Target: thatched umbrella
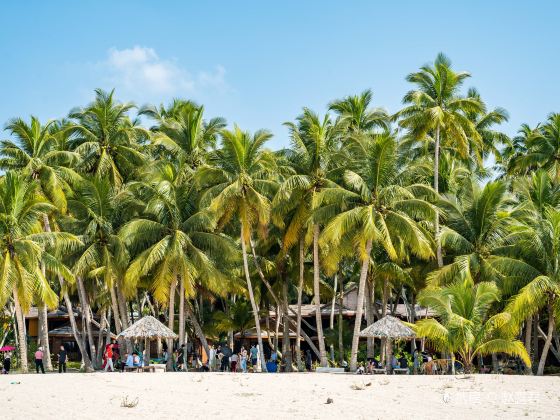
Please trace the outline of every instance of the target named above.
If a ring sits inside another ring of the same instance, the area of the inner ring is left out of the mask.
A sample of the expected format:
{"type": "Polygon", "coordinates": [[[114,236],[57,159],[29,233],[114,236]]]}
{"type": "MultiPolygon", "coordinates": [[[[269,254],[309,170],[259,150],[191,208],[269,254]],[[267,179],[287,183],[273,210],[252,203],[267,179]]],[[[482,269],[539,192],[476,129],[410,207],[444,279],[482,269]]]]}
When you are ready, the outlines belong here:
{"type": "Polygon", "coordinates": [[[359,335],[365,337],[369,337],[386,338],[386,366],[388,366],[388,371],[392,373],[392,339],[414,339],[416,335],[414,331],[397,318],[387,315],[381,319],[361,331],[359,335]]]}
{"type": "Polygon", "coordinates": [[[143,339],[146,353],[145,358],[149,361],[150,357],[149,350],[149,346],[150,340],[159,338],[162,339],[175,339],[179,336],[153,316],[145,316],[139,320],[118,335],[122,337],[132,339],[143,339]]]}

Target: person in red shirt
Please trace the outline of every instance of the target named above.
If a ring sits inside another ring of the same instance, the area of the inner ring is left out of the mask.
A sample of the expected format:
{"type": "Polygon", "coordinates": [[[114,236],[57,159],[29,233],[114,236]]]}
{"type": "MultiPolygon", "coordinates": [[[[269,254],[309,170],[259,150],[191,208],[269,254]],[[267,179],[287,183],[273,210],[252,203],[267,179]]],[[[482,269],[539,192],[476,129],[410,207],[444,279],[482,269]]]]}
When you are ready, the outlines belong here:
{"type": "Polygon", "coordinates": [[[106,359],[105,369],[103,370],[107,371],[110,366],[111,372],[114,372],[113,361],[113,345],[109,344],[106,349],[105,355],[106,359]]]}

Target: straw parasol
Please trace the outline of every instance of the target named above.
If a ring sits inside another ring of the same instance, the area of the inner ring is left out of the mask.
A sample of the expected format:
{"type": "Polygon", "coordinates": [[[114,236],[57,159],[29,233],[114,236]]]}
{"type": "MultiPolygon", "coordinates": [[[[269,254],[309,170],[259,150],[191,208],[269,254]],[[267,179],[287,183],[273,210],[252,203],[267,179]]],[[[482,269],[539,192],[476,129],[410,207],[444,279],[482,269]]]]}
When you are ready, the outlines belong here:
{"type": "Polygon", "coordinates": [[[384,338],[387,340],[386,345],[386,365],[389,371],[392,371],[392,339],[414,339],[416,335],[414,331],[397,318],[387,315],[381,319],[361,331],[359,335],[363,337],[371,337],[384,338]]]}
{"type": "Polygon", "coordinates": [[[159,338],[166,339],[175,339],[179,336],[155,318],[152,316],[145,316],[119,334],[120,337],[131,339],[143,339],[146,353],[146,358],[149,362],[149,344],[150,340],[159,338]]]}

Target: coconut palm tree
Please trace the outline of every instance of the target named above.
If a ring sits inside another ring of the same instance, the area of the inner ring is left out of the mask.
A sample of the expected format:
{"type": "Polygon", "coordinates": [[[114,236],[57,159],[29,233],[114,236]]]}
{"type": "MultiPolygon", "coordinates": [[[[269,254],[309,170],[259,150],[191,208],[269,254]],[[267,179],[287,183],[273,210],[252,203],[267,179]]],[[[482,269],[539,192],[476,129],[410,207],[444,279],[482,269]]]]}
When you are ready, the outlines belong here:
{"type": "MultiPolygon", "coordinates": [[[[435,191],[439,193],[439,161],[440,149],[442,145],[449,146],[456,150],[459,155],[466,159],[469,151],[469,141],[479,144],[481,140],[473,122],[467,118],[466,113],[480,113],[484,111],[484,104],[477,98],[460,96],[459,91],[464,81],[471,75],[467,72],[455,72],[451,67],[451,62],[444,54],[439,53],[432,65],[425,65],[417,72],[412,73],[407,76],[407,81],[416,85],[417,89],[409,91],[403,98],[403,102],[407,106],[397,113],[400,126],[409,129],[413,137],[420,140],[429,135],[433,142],[433,184],[435,191]]],[[[443,258],[439,236],[439,215],[436,213],[434,228],[437,246],[437,259],[439,267],[443,266],[443,258]]]]}
{"type": "Polygon", "coordinates": [[[556,183],[560,183],[560,113],[553,113],[549,115],[546,123],[541,125],[534,130],[529,130],[528,127],[523,127],[523,133],[528,134],[523,138],[526,150],[516,156],[512,160],[510,169],[514,172],[521,173],[525,171],[538,168],[542,168],[548,171],[556,183]]]}
{"type": "MultiPolygon", "coordinates": [[[[57,126],[53,120],[43,126],[36,117],[32,116],[29,124],[20,118],[15,118],[9,121],[6,128],[14,138],[15,141],[5,140],[0,143],[0,169],[20,171],[28,180],[38,180],[41,193],[62,212],[66,212],[66,200],[65,191],[68,187],[65,179],[74,179],[77,175],[67,167],[76,161],[77,154],[59,149],[57,140],[55,136],[57,126]]],[[[52,370],[48,335],[47,306],[39,300],[38,305],[39,333],[39,341],[44,350],[47,370],[52,370]]],[[[43,214],[43,222],[45,231],[50,231],[49,214],[43,214]]]]}
{"type": "Polygon", "coordinates": [[[98,177],[108,177],[113,185],[118,186],[131,177],[145,159],[139,148],[140,143],[149,136],[149,132],[139,125],[139,120],[132,121],[127,114],[135,106],[130,103],[120,103],[114,100],[114,90],[107,92],[96,88],[94,101],[84,108],[73,109],[68,116],[74,120],[74,124],[69,128],[71,135],[70,145],[82,158],[79,169],[86,174],[93,174],[98,177]]]}
{"type": "Polygon", "coordinates": [[[14,301],[20,349],[20,357],[23,371],[27,372],[27,341],[25,330],[24,312],[28,311],[34,297],[49,307],[56,307],[58,300],[47,279],[46,273],[52,273],[72,282],[74,278],[71,272],[50,250],[66,252],[73,250],[80,242],[73,236],[66,233],[44,232],[41,225],[43,215],[56,209],[41,195],[37,181],[31,181],[22,175],[9,171],[0,180],[0,306],[4,306],[11,295],[14,301]]]}
{"type": "Polygon", "coordinates": [[[261,130],[252,135],[236,126],[233,130],[221,130],[221,146],[215,153],[209,165],[201,166],[196,177],[205,189],[202,199],[202,203],[209,203],[209,208],[215,215],[218,221],[218,227],[226,226],[234,221],[238,224],[243,261],[243,267],[256,327],[262,368],[266,371],[259,316],[259,307],[254,295],[254,290],[251,280],[248,259],[247,246],[252,247],[252,236],[254,229],[263,234],[269,221],[270,215],[270,202],[269,198],[275,191],[276,185],[270,178],[276,166],[273,154],[263,149],[266,142],[272,136],[269,132],[261,130]]]}
{"type": "MultiPolygon", "coordinates": [[[[125,281],[126,287],[135,291],[138,279],[151,275],[150,289],[155,299],[168,306],[169,314],[168,318],[169,328],[174,329],[175,297],[175,288],[179,285],[180,308],[184,308],[184,299],[195,297],[197,283],[202,282],[206,289],[219,293],[224,285],[224,277],[215,265],[216,258],[225,259],[234,255],[232,241],[224,235],[214,232],[215,224],[210,214],[206,211],[199,211],[197,206],[199,195],[192,184],[180,182],[182,169],[172,164],[163,162],[146,172],[145,181],[132,183],[128,186],[145,205],[141,215],[126,224],[120,231],[119,236],[136,255],[126,271],[125,281]]],[[[184,337],[184,310],[179,310],[179,329],[184,337]]],[[[196,321],[192,316],[192,311],[187,301],[186,311],[192,323],[196,321]]],[[[199,337],[204,344],[206,337],[199,337]]],[[[205,350],[209,355],[209,349],[207,344],[205,350]]]]}
{"type": "Polygon", "coordinates": [[[416,321],[415,330],[419,337],[425,337],[434,348],[439,351],[450,353],[452,357],[452,366],[454,366],[455,354],[459,355],[465,366],[466,371],[472,371],[473,360],[479,356],[484,356],[494,353],[502,353],[520,357],[528,366],[532,365],[522,342],[516,339],[516,330],[510,313],[504,312],[489,316],[493,304],[501,298],[498,286],[493,282],[481,282],[475,285],[470,277],[463,280],[459,280],[450,285],[443,288],[425,289],[421,292],[418,299],[421,304],[432,309],[437,317],[416,321]]]}
{"type": "Polygon", "coordinates": [[[510,207],[513,203],[512,197],[508,194],[506,182],[500,181],[490,182],[481,188],[474,180],[465,183],[457,195],[446,195],[439,202],[439,206],[445,214],[446,225],[441,232],[441,243],[450,255],[454,255],[453,261],[429,274],[427,282],[433,286],[439,286],[452,283],[458,279],[471,279],[475,282],[484,281],[492,281],[501,282],[506,275],[515,275],[526,270],[526,265],[519,260],[506,255],[502,251],[502,247],[506,245],[505,240],[514,221],[511,215],[510,207]]]}
{"type": "Polygon", "coordinates": [[[371,132],[378,128],[385,129],[389,129],[389,116],[386,110],[379,108],[370,108],[371,101],[373,97],[372,90],[364,90],[361,94],[357,95],[348,96],[343,99],[333,101],[329,105],[329,109],[335,112],[341,119],[340,123],[348,130],[349,134],[357,134],[371,132]]]}
{"type": "MultiPolygon", "coordinates": [[[[504,108],[498,107],[490,111],[477,112],[471,110],[466,112],[466,116],[473,124],[478,135],[477,138],[471,140],[469,146],[471,153],[471,160],[474,165],[473,169],[485,175],[484,160],[492,156],[497,164],[500,164],[502,160],[502,148],[510,145],[511,141],[505,133],[495,130],[495,126],[508,121],[509,117],[507,112],[504,108]]],[[[474,88],[468,88],[467,97],[477,100],[482,103],[480,93],[474,88]]]]}
{"type": "Polygon", "coordinates": [[[219,132],[227,125],[223,118],[213,118],[208,121],[204,120],[204,107],[191,101],[174,100],[168,108],[143,107],[138,114],[149,116],[157,122],[156,126],[152,127],[153,134],[151,143],[155,146],[164,148],[169,153],[171,158],[176,159],[187,172],[191,175],[196,168],[206,161],[208,150],[215,148],[219,132]]]}
{"type": "Polygon", "coordinates": [[[414,219],[419,218],[424,219],[433,216],[434,210],[433,206],[415,195],[416,186],[399,185],[399,178],[402,178],[402,168],[398,168],[397,143],[395,138],[389,131],[379,135],[370,135],[354,141],[354,155],[359,157],[355,171],[346,170],[344,174],[344,187],[323,188],[320,198],[324,205],[317,213],[332,213],[331,206],[337,206],[339,210],[324,230],[321,240],[330,246],[336,248],[344,238],[349,238],[354,245],[361,264],[355,322],[350,363],[351,372],[356,369],[359,338],[366,282],[369,267],[371,263],[371,252],[374,246],[381,248],[391,261],[401,261],[406,259],[409,252],[425,260],[433,256],[432,244],[426,232],[414,219]]]}
{"type": "Polygon", "coordinates": [[[321,366],[327,366],[327,357],[324,340],[321,313],[319,244],[320,224],[312,219],[313,212],[316,208],[317,195],[324,188],[328,186],[335,186],[334,180],[340,175],[340,166],[345,160],[339,146],[340,137],[342,133],[342,126],[334,123],[327,114],[322,119],[311,110],[304,108],[303,113],[297,117],[295,124],[290,122],[285,124],[289,128],[292,146],[292,152],[289,157],[295,173],[286,177],[280,186],[273,202],[274,210],[274,220],[277,225],[286,230],[283,239],[283,247],[286,251],[299,242],[300,250],[300,285],[303,279],[303,259],[305,244],[305,236],[311,236],[313,248],[314,302],[316,309],[316,324],[321,366]],[[291,212],[295,213],[289,220],[289,225],[285,226],[284,217],[291,212]]]}
{"type": "Polygon", "coordinates": [[[86,327],[91,354],[94,361],[96,352],[93,339],[90,296],[94,296],[102,290],[107,290],[110,294],[116,331],[118,333],[129,326],[124,291],[123,277],[128,259],[128,250],[116,232],[130,214],[134,214],[134,202],[129,192],[112,186],[108,178],[86,177],[73,186],[73,194],[68,200],[69,214],[60,218],[60,224],[65,231],[74,232],[81,240],[83,244],[76,252],[69,256],[76,279],[78,294],[86,319],[86,327]],[[88,283],[92,283],[92,293],[87,293],[88,283]],[[96,280],[101,280],[101,284],[96,284],[96,280]]]}
{"type": "Polygon", "coordinates": [[[517,182],[517,189],[520,204],[514,215],[523,223],[512,227],[507,238],[508,247],[503,248],[513,257],[525,262],[528,266],[524,272],[517,276],[509,276],[503,288],[507,293],[514,294],[507,307],[519,325],[525,321],[528,325],[533,317],[544,309],[548,322],[545,342],[542,350],[536,373],[542,375],[552,340],[557,321],[560,316],[560,273],[558,263],[560,259],[560,213],[557,209],[560,204],[560,188],[544,168],[517,182]]]}

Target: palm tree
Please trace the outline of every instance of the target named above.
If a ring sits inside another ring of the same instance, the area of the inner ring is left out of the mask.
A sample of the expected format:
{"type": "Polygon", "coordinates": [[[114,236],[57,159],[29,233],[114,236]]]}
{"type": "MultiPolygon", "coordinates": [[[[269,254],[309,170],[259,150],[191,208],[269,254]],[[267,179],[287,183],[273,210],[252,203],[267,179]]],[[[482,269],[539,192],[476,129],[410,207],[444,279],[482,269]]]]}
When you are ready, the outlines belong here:
{"type": "Polygon", "coordinates": [[[14,301],[19,340],[22,371],[26,372],[28,368],[24,312],[28,311],[34,296],[49,307],[56,307],[58,300],[47,279],[46,272],[61,276],[68,281],[73,281],[73,275],[49,249],[67,252],[73,249],[79,242],[74,236],[65,233],[43,232],[41,226],[42,214],[54,211],[54,206],[46,201],[40,193],[38,181],[30,181],[20,174],[9,171],[0,181],[0,306],[4,305],[11,295],[14,301]],[[45,272],[41,269],[43,265],[45,272]]]}
{"type": "Polygon", "coordinates": [[[479,356],[483,356],[495,353],[502,353],[520,357],[529,367],[531,362],[522,342],[516,339],[516,330],[513,326],[512,317],[507,311],[488,316],[493,304],[499,300],[500,296],[499,289],[494,282],[481,282],[475,285],[471,278],[463,280],[459,280],[452,284],[443,288],[425,289],[419,295],[419,303],[430,308],[435,312],[437,318],[430,318],[417,321],[415,328],[418,337],[425,337],[436,350],[449,353],[452,357],[452,366],[454,367],[455,353],[459,355],[465,366],[465,371],[471,371],[474,359],[479,356]]]}
{"type": "MultiPolygon", "coordinates": [[[[231,240],[223,235],[213,232],[215,224],[207,211],[199,211],[197,206],[198,194],[191,184],[180,182],[182,169],[168,163],[161,162],[156,168],[147,172],[145,181],[131,184],[130,189],[135,192],[138,199],[146,205],[141,215],[123,226],[119,234],[128,247],[136,256],[127,269],[125,283],[128,288],[135,290],[138,279],[150,275],[152,281],[150,287],[155,300],[168,305],[169,314],[168,318],[169,328],[174,329],[175,289],[178,283],[180,290],[180,308],[184,308],[184,299],[195,296],[197,283],[202,282],[208,290],[219,292],[224,285],[223,276],[214,264],[217,258],[226,259],[233,254],[231,240]]],[[[179,310],[179,328],[184,338],[184,310],[179,310]]],[[[193,323],[197,322],[187,301],[186,312],[193,323]]],[[[201,342],[206,343],[206,339],[202,335],[201,342]]],[[[207,343],[204,350],[209,354],[207,343]]],[[[197,334],[203,330],[196,328],[197,334]]]]}
{"type": "MultiPolygon", "coordinates": [[[[466,113],[467,118],[472,122],[478,135],[477,138],[470,141],[469,148],[471,152],[471,158],[476,167],[472,168],[485,174],[484,162],[489,156],[493,156],[494,159],[499,165],[502,161],[502,148],[510,145],[511,141],[507,135],[494,129],[494,126],[508,121],[509,117],[507,112],[504,108],[498,107],[488,112],[481,112],[471,111],[466,113]]],[[[478,91],[474,88],[470,88],[467,93],[467,97],[475,99],[482,103],[481,97],[478,91]]]]}
{"type": "MultiPolygon", "coordinates": [[[[61,218],[60,222],[65,231],[75,232],[84,245],[71,256],[80,301],[86,317],[86,326],[92,359],[95,359],[95,350],[90,312],[91,305],[84,280],[93,281],[97,279],[103,280],[101,287],[110,293],[115,325],[117,334],[129,326],[125,299],[123,291],[124,285],[122,281],[128,258],[128,251],[124,243],[117,234],[118,229],[126,219],[128,214],[132,214],[132,199],[129,192],[125,190],[120,190],[112,186],[108,178],[87,177],[74,186],[73,196],[68,200],[69,215],[61,218]]],[[[94,295],[100,290],[94,290],[94,295]]]]}
{"type": "Polygon", "coordinates": [[[440,200],[439,205],[445,215],[446,225],[441,233],[441,245],[454,257],[453,261],[429,274],[427,282],[433,286],[439,286],[452,283],[458,279],[471,279],[476,282],[483,281],[502,281],[505,275],[513,275],[526,269],[526,265],[517,259],[509,257],[501,251],[513,221],[509,209],[513,202],[507,191],[507,183],[503,181],[490,182],[482,188],[470,179],[456,196],[448,195],[440,200]]]}
{"type": "Polygon", "coordinates": [[[191,101],[174,100],[168,108],[143,107],[140,111],[139,115],[146,115],[156,120],[157,124],[153,129],[152,144],[163,148],[169,153],[171,158],[176,159],[185,170],[190,174],[207,159],[208,150],[215,147],[219,131],[225,127],[227,122],[222,118],[214,118],[208,121],[204,121],[204,107],[191,101]]]}
{"type": "Polygon", "coordinates": [[[364,90],[361,94],[346,97],[343,99],[334,101],[329,104],[329,109],[333,111],[339,115],[341,120],[341,124],[345,126],[349,133],[356,134],[371,132],[377,128],[388,129],[389,116],[385,110],[381,108],[375,108],[371,109],[370,105],[373,95],[372,90],[364,90]]]}
{"type": "Polygon", "coordinates": [[[268,131],[258,131],[252,135],[243,131],[236,126],[232,131],[222,129],[221,136],[222,140],[221,148],[217,150],[212,160],[211,165],[201,166],[198,172],[198,180],[204,183],[207,187],[203,195],[203,202],[210,204],[209,208],[216,216],[218,220],[218,226],[224,226],[228,224],[234,219],[239,223],[240,239],[243,261],[244,272],[256,326],[262,369],[266,371],[259,316],[259,307],[254,295],[248,262],[247,245],[252,246],[252,235],[254,228],[263,233],[268,223],[270,215],[270,202],[268,196],[274,192],[275,183],[268,179],[275,166],[274,157],[271,153],[263,150],[264,145],[271,135],[268,131]]]}
{"type": "Polygon", "coordinates": [[[408,251],[423,259],[429,259],[433,254],[430,240],[425,230],[415,222],[416,217],[425,218],[433,216],[434,208],[427,202],[415,196],[415,186],[399,185],[399,180],[402,176],[401,168],[397,167],[397,143],[392,133],[386,132],[382,134],[363,137],[354,143],[354,155],[359,157],[355,171],[347,170],[344,175],[344,187],[324,188],[320,197],[325,206],[317,211],[330,214],[333,205],[340,209],[324,230],[321,240],[336,249],[344,238],[349,238],[354,245],[361,264],[356,314],[351,354],[350,367],[351,371],[356,370],[358,348],[362,317],[366,280],[371,260],[370,254],[374,246],[382,249],[391,261],[399,261],[407,258],[408,251]]]}
{"type": "Polygon", "coordinates": [[[285,229],[286,233],[283,238],[283,248],[285,252],[299,242],[300,250],[300,286],[303,280],[304,236],[304,231],[307,227],[312,238],[313,250],[314,297],[316,324],[321,366],[327,366],[327,357],[323,333],[321,311],[319,246],[320,224],[312,219],[312,215],[316,207],[317,196],[323,188],[335,185],[333,180],[340,174],[339,166],[343,160],[338,146],[342,131],[342,127],[331,120],[327,114],[323,119],[309,109],[304,108],[303,113],[296,118],[296,123],[286,123],[290,131],[293,150],[290,157],[290,161],[296,173],[287,177],[280,186],[273,202],[275,211],[274,220],[277,225],[285,229]],[[284,216],[291,212],[295,213],[288,226],[284,226],[284,216]]]}
{"type": "MultiPolygon", "coordinates": [[[[409,91],[402,100],[407,106],[397,113],[401,127],[407,128],[416,139],[422,139],[429,134],[433,139],[433,184],[435,192],[439,192],[439,159],[442,142],[456,150],[460,156],[467,157],[469,150],[469,141],[480,142],[480,136],[471,120],[464,113],[479,113],[484,111],[484,104],[477,98],[460,96],[459,91],[464,81],[470,74],[466,72],[456,72],[452,70],[450,60],[440,52],[434,62],[433,66],[425,65],[419,71],[408,75],[407,80],[417,86],[417,90],[409,91]]],[[[434,227],[437,246],[437,259],[439,267],[443,266],[443,259],[439,235],[439,214],[436,213],[434,227]]]]}
{"type": "Polygon", "coordinates": [[[560,203],[560,188],[543,168],[527,178],[519,180],[517,189],[520,205],[514,215],[523,223],[511,229],[507,241],[509,245],[507,251],[528,265],[526,271],[515,277],[509,277],[503,289],[514,294],[506,309],[511,312],[519,325],[526,321],[528,326],[532,318],[545,308],[548,319],[548,324],[545,341],[536,373],[542,376],[556,324],[560,316],[560,253],[560,213],[557,209],[560,203]]]}
{"type": "MultiPolygon", "coordinates": [[[[553,113],[549,115],[546,123],[534,130],[529,130],[524,139],[526,151],[513,158],[511,165],[511,171],[520,172],[538,168],[542,168],[548,171],[556,183],[560,183],[560,113],[553,113]]],[[[525,132],[529,127],[523,127],[525,132]]]]}
{"type": "MultiPolygon", "coordinates": [[[[71,152],[59,150],[55,132],[56,126],[52,120],[43,126],[37,118],[32,116],[29,124],[19,118],[11,119],[5,127],[15,139],[15,142],[7,140],[0,142],[0,169],[20,171],[28,180],[38,180],[42,194],[62,212],[66,212],[66,199],[64,190],[68,189],[65,178],[72,178],[76,176],[67,166],[76,160],[76,155],[71,152]]],[[[38,305],[39,333],[39,341],[44,350],[47,370],[52,370],[48,335],[47,306],[39,300],[38,305]]],[[[49,214],[43,214],[43,222],[45,231],[50,231],[49,214]]]]}
{"type": "Polygon", "coordinates": [[[139,121],[131,121],[127,113],[135,106],[130,103],[121,104],[114,100],[114,90],[107,92],[100,89],[95,89],[96,96],[94,101],[86,107],[72,110],[69,116],[76,122],[69,128],[72,137],[70,143],[72,149],[82,157],[80,168],[84,173],[93,174],[98,177],[108,177],[113,185],[119,186],[133,174],[143,162],[144,157],[139,149],[139,145],[144,139],[149,137],[149,132],[138,125],[139,121]]]}

